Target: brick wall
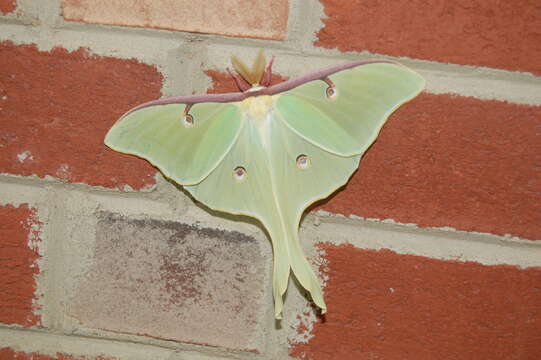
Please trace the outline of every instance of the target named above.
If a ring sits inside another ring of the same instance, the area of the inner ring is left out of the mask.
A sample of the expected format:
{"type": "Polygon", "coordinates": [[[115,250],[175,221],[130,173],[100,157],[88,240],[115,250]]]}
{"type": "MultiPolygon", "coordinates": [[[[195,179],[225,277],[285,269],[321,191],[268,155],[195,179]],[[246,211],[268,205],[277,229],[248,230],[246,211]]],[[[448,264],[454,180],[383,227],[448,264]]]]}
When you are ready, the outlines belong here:
{"type": "Polygon", "coordinates": [[[117,0],[0,0],[0,337],[0,359],[434,359],[541,359],[541,219],[541,7],[534,1],[332,1],[139,1],[129,7],[117,0]],[[332,64],[358,59],[389,58],[402,62],[427,78],[427,89],[393,114],[346,187],[312,207],[301,226],[303,247],[323,283],[329,313],[321,318],[292,281],[288,290],[283,321],[274,322],[271,283],[272,252],[267,237],[255,221],[205,210],[143,160],[111,151],[102,142],[107,131],[120,115],[139,103],[164,96],[235,90],[226,72],[231,54],[251,61],[260,47],[275,58],[275,83],[332,64]]]}

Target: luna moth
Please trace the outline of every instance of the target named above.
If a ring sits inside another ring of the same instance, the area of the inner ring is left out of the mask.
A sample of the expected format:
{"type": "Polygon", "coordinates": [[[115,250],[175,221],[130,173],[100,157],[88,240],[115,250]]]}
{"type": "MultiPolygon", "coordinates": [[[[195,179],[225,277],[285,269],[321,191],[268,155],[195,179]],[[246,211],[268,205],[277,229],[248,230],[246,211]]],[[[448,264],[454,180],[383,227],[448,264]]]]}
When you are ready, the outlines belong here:
{"type": "Polygon", "coordinates": [[[356,61],[318,71],[271,86],[272,60],[267,65],[261,51],[251,69],[236,58],[232,59],[236,74],[230,73],[241,91],[234,93],[168,97],[142,104],[126,112],[107,133],[104,144],[117,151],[135,155],[149,161],[167,177],[179,184],[196,199],[212,209],[229,213],[254,217],[262,223],[270,235],[274,257],[273,276],[274,315],[278,319],[282,317],[283,301],[291,271],[324,314],[327,310],[318,279],[304,255],[299,240],[299,223],[304,210],[315,201],[325,198],[346,183],[359,164],[360,158],[374,141],[389,115],[402,104],[415,97],[425,87],[423,78],[402,65],[388,61],[356,61]]]}

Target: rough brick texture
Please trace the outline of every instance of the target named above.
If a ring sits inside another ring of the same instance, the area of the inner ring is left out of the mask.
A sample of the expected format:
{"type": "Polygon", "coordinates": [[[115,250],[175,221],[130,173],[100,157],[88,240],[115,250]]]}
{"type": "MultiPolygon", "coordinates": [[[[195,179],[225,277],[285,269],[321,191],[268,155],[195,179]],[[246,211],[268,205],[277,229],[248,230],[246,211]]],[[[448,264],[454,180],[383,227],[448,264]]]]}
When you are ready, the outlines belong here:
{"type": "Polygon", "coordinates": [[[17,46],[9,42],[2,42],[0,46],[0,120],[2,127],[0,138],[0,172],[26,176],[34,174],[43,177],[48,175],[70,182],[78,182],[109,187],[122,187],[127,184],[137,189],[154,183],[155,169],[146,162],[131,156],[120,154],[107,148],[103,143],[106,132],[123,113],[132,107],[146,101],[160,97],[162,77],[154,67],[142,64],[134,60],[124,60],[96,56],[83,49],[71,53],[58,47],[49,52],[40,52],[33,46],[17,46]]]}
{"type": "Polygon", "coordinates": [[[528,71],[541,75],[541,31],[541,6],[538,0],[522,0],[505,2],[497,0],[470,1],[452,0],[442,0],[427,2],[423,0],[405,0],[391,1],[321,0],[326,17],[322,20],[325,26],[317,33],[318,39],[315,45],[328,48],[337,48],[342,51],[365,51],[396,56],[404,56],[459,64],[478,65],[513,70],[528,71]]]}
{"type": "MultiPolygon", "coordinates": [[[[486,101],[465,97],[423,93],[417,98],[398,109],[390,118],[375,143],[364,156],[359,169],[343,190],[319,204],[320,208],[332,212],[381,219],[390,218],[403,223],[414,223],[422,226],[453,227],[462,230],[514,235],[532,239],[541,239],[541,167],[541,142],[538,137],[541,124],[541,107],[511,104],[498,101],[486,101]]],[[[206,71],[213,80],[212,92],[236,91],[234,84],[228,75],[214,71],[206,71]]],[[[276,83],[284,79],[276,76],[276,83]]]]}
{"type": "Polygon", "coordinates": [[[9,205],[0,207],[0,323],[7,324],[17,324],[25,327],[32,326],[40,326],[40,316],[35,313],[37,309],[34,300],[40,295],[36,293],[36,281],[35,277],[40,271],[37,262],[40,256],[37,249],[37,244],[40,240],[39,235],[40,222],[36,214],[36,210],[26,205],[22,205],[18,207],[9,205]]]}
{"type": "Polygon", "coordinates": [[[68,313],[86,327],[121,332],[248,351],[258,351],[261,307],[265,305],[262,300],[269,283],[265,281],[266,262],[259,253],[259,246],[255,239],[236,232],[228,232],[191,226],[186,224],[153,220],[132,220],[119,216],[107,213],[101,214],[97,230],[95,250],[86,261],[92,263],[85,276],[74,287],[68,313]]]}
{"type": "Polygon", "coordinates": [[[5,14],[12,13],[16,8],[17,7],[16,0],[0,0],[0,14],[5,14]]]}
{"type": "Polygon", "coordinates": [[[141,0],[130,6],[126,6],[125,2],[120,0],[62,0],[64,19],[92,23],[155,28],[193,32],[219,34],[240,37],[247,37],[280,40],[286,38],[289,5],[287,0],[267,0],[259,1],[237,0],[232,1],[212,0],[203,1],[177,0],[141,0]]]}
{"type": "Polygon", "coordinates": [[[297,358],[314,359],[504,359],[537,360],[541,352],[541,268],[520,269],[512,266],[484,266],[477,263],[444,261],[409,255],[399,255],[388,250],[374,251],[356,249],[351,246],[337,246],[324,244],[319,246],[326,252],[328,281],[325,290],[325,298],[329,309],[324,321],[319,320],[314,324],[313,337],[307,343],[291,344],[291,354],[297,358]]]}
{"type": "Polygon", "coordinates": [[[91,357],[80,355],[71,355],[63,353],[57,353],[53,356],[32,352],[16,351],[10,348],[0,348],[0,359],[3,360],[116,360],[117,358],[103,356],[91,357]]]}

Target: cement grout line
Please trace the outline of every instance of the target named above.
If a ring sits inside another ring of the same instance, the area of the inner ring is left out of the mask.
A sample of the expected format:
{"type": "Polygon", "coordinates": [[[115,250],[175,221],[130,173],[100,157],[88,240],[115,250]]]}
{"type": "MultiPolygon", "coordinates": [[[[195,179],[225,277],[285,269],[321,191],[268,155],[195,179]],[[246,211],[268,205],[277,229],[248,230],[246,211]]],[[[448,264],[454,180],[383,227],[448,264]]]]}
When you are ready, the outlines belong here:
{"type": "Polygon", "coordinates": [[[113,356],[125,359],[156,359],[156,356],[164,356],[158,359],[185,359],[184,355],[195,354],[205,360],[236,359],[241,360],[262,359],[269,358],[264,354],[260,355],[252,353],[212,346],[193,344],[147,337],[119,334],[115,338],[109,337],[111,333],[102,331],[94,334],[52,333],[44,329],[23,328],[0,325],[0,347],[7,346],[17,351],[34,352],[46,355],[54,355],[58,352],[72,355],[101,356],[113,356]]]}
{"type": "Polygon", "coordinates": [[[149,355],[157,356],[161,359],[167,359],[176,349],[159,346],[138,343],[130,341],[114,340],[103,338],[95,338],[84,336],[60,334],[53,334],[42,331],[37,331],[30,329],[4,328],[0,326],[0,346],[8,346],[12,348],[16,351],[35,352],[42,354],[55,356],[57,352],[62,353],[77,355],[97,356],[101,355],[108,356],[119,356],[131,359],[147,359],[149,355]]]}
{"type": "Polygon", "coordinates": [[[529,239],[518,236],[514,236],[509,234],[502,235],[476,231],[467,231],[454,228],[450,226],[428,226],[424,227],[413,223],[404,223],[396,221],[392,219],[366,218],[355,215],[351,215],[347,216],[339,213],[333,213],[323,210],[317,210],[308,214],[308,223],[315,223],[316,226],[323,222],[327,223],[352,225],[357,224],[361,226],[376,224],[381,224],[387,227],[398,227],[407,231],[430,231],[445,234],[462,234],[463,236],[488,237],[492,238],[496,241],[503,241],[512,244],[536,244],[536,246],[541,246],[541,239],[529,239]]]}
{"type": "MultiPolygon", "coordinates": [[[[239,231],[262,239],[262,231],[257,223],[249,218],[230,215],[212,211],[195,205],[190,198],[168,182],[163,181],[153,193],[126,193],[96,189],[90,186],[59,183],[52,184],[46,183],[43,189],[43,183],[10,177],[8,183],[0,177],[1,190],[0,203],[11,204],[33,203],[35,199],[43,198],[49,191],[57,194],[52,200],[65,196],[82,199],[94,209],[116,212],[132,217],[152,217],[170,221],[180,221],[197,224],[204,227],[214,227],[229,231],[239,231]]],[[[335,233],[351,227],[360,229],[371,228],[394,233],[393,237],[410,234],[446,240],[450,243],[445,246],[453,248],[451,255],[435,251],[433,255],[424,245],[420,248],[416,245],[411,248],[408,253],[445,259],[457,258],[460,246],[453,241],[485,244],[489,250],[496,244],[504,246],[512,252],[541,249],[541,241],[534,241],[518,237],[504,236],[494,234],[462,231],[444,227],[435,228],[419,227],[414,224],[403,224],[388,220],[366,219],[355,217],[347,218],[342,215],[320,211],[308,214],[302,228],[320,223],[333,227],[335,233]]],[[[524,261],[506,262],[520,266],[541,266],[541,254],[539,254],[539,262],[527,255],[524,261]]],[[[369,245],[375,248],[394,248],[402,242],[398,240],[393,242],[386,242],[369,245]]],[[[361,239],[353,237],[352,244],[361,247],[369,246],[361,239]]],[[[475,258],[475,253],[463,253],[464,259],[475,258]]],[[[321,239],[317,232],[312,234],[315,239],[321,239]]],[[[348,242],[343,239],[336,242],[341,243],[348,242]]],[[[43,203],[43,199],[37,203],[43,203]]]]}
{"type": "Polygon", "coordinates": [[[302,226],[302,236],[311,240],[314,244],[321,243],[328,243],[338,245],[350,244],[357,248],[375,250],[388,249],[398,253],[428,257],[434,259],[465,262],[472,261],[487,265],[510,265],[522,268],[535,267],[541,267],[541,241],[534,241],[489,234],[459,231],[442,228],[420,228],[416,226],[377,221],[370,221],[359,219],[348,219],[344,217],[325,217],[321,218],[316,215],[309,215],[302,226]]]}
{"type": "Polygon", "coordinates": [[[310,70],[344,61],[362,58],[384,58],[398,61],[418,71],[427,78],[427,91],[438,94],[443,93],[451,93],[463,96],[471,96],[487,100],[497,100],[530,105],[541,105],[541,77],[528,73],[465,65],[447,64],[424,60],[385,56],[366,53],[342,53],[338,51],[300,46],[295,42],[307,42],[298,38],[278,44],[274,41],[236,38],[225,38],[213,35],[201,35],[176,36],[164,31],[163,35],[156,36],[152,29],[136,29],[124,28],[116,30],[78,23],[75,30],[70,26],[51,29],[48,25],[30,26],[0,22],[0,38],[18,43],[32,44],[36,43],[41,50],[47,50],[58,44],[70,50],[85,46],[97,55],[121,58],[135,58],[146,63],[157,65],[160,71],[166,75],[166,93],[173,94],[190,90],[183,88],[177,89],[173,84],[167,83],[167,78],[173,73],[176,79],[189,78],[198,72],[198,60],[189,65],[189,71],[173,69],[168,54],[172,51],[177,51],[187,44],[200,44],[196,48],[208,47],[208,65],[222,69],[228,66],[230,55],[240,52],[252,58],[260,47],[268,48],[268,52],[281,56],[276,60],[276,68],[281,74],[297,76],[310,70]],[[84,31],[88,35],[82,39],[80,33],[84,31]],[[221,47],[222,51],[212,51],[221,47]],[[279,61],[285,57],[287,61],[279,61]]]}
{"type": "MultiPolygon", "coordinates": [[[[246,217],[239,217],[214,211],[195,205],[192,199],[172,184],[166,181],[158,174],[158,185],[150,192],[124,192],[113,189],[95,187],[84,184],[75,184],[60,182],[50,182],[40,179],[8,176],[4,177],[0,176],[1,191],[0,202],[6,204],[10,203],[19,204],[30,202],[35,198],[42,196],[49,190],[43,188],[43,186],[63,193],[70,192],[88,196],[105,210],[124,213],[130,216],[142,215],[164,217],[170,218],[167,214],[173,214],[179,218],[184,217],[188,218],[195,222],[198,217],[212,218],[219,217],[227,221],[240,219],[240,223],[247,224],[251,228],[259,228],[255,221],[251,221],[246,217]],[[179,210],[171,212],[173,205],[180,201],[185,202],[184,206],[179,210]],[[145,208],[145,213],[139,212],[134,208],[145,208]],[[161,210],[169,207],[169,210],[161,210]]],[[[398,231],[436,231],[444,235],[450,233],[462,234],[460,236],[484,236],[489,237],[496,241],[503,241],[516,244],[538,244],[534,239],[528,239],[515,236],[508,236],[472,231],[463,231],[448,227],[420,227],[415,224],[401,223],[386,219],[367,219],[352,215],[350,217],[321,210],[307,214],[308,218],[317,218],[321,222],[350,225],[355,224],[362,226],[373,224],[386,226],[391,225],[397,227],[398,231]]],[[[213,221],[201,219],[200,225],[213,227],[213,221]]],[[[248,231],[253,235],[254,231],[248,231]]]]}
{"type": "Polygon", "coordinates": [[[32,188],[41,188],[45,186],[60,189],[73,191],[77,190],[82,191],[88,191],[89,193],[104,194],[112,194],[110,195],[121,194],[124,196],[150,196],[156,189],[156,185],[138,190],[134,190],[130,188],[122,190],[90,185],[83,183],[72,183],[63,181],[60,179],[47,175],[43,178],[36,175],[26,176],[2,173],[0,173],[0,183],[8,185],[32,188]]]}
{"type": "MultiPolygon", "coordinates": [[[[364,59],[385,59],[399,62],[420,73],[427,81],[426,91],[435,94],[454,94],[462,96],[474,97],[483,100],[492,100],[505,101],[513,103],[537,106],[541,106],[541,77],[536,77],[528,73],[514,72],[503,70],[463,65],[445,64],[417,59],[400,58],[367,54],[338,54],[334,57],[312,52],[300,53],[286,50],[270,49],[266,54],[276,56],[274,67],[276,72],[286,76],[296,77],[321,68],[353,60],[364,59]]],[[[229,58],[217,56],[214,54],[232,53],[239,54],[250,61],[255,55],[257,49],[219,44],[213,44],[209,50],[209,64],[211,68],[224,69],[229,65],[229,58]]]]}
{"type": "Polygon", "coordinates": [[[287,36],[285,41],[290,46],[286,47],[290,50],[301,50],[304,48],[306,41],[306,33],[305,29],[307,25],[305,23],[311,17],[313,5],[313,2],[300,0],[289,0],[289,13],[287,27],[287,36]]]}
{"type": "Polygon", "coordinates": [[[309,7],[306,10],[306,16],[301,20],[304,21],[302,44],[301,42],[300,46],[302,53],[307,53],[314,49],[314,43],[317,39],[317,33],[320,29],[324,27],[323,18],[325,18],[324,7],[319,1],[311,1],[307,2],[309,7]]]}
{"type": "Polygon", "coordinates": [[[47,250],[45,257],[46,268],[41,271],[45,274],[44,286],[48,289],[44,294],[44,299],[46,312],[43,315],[45,325],[51,329],[53,333],[62,334],[64,326],[63,325],[65,313],[65,305],[63,293],[65,276],[64,272],[65,268],[64,264],[67,253],[64,248],[66,232],[64,224],[66,218],[72,214],[66,214],[64,203],[65,192],[59,189],[52,188],[48,191],[48,195],[44,205],[48,208],[50,215],[48,224],[47,225],[49,237],[45,239],[47,250]]]}

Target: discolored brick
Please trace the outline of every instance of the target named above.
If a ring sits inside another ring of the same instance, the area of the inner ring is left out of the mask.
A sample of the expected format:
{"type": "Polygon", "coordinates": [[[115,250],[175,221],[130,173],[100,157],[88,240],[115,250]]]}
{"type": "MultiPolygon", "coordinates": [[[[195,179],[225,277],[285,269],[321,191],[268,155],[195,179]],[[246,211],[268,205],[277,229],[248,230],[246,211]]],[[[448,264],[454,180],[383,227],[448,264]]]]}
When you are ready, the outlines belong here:
{"type": "Polygon", "coordinates": [[[202,2],[196,2],[185,0],[143,0],[126,7],[123,1],[115,0],[62,0],[63,15],[66,20],[90,23],[143,27],[192,32],[226,35],[231,36],[283,40],[287,34],[287,28],[289,5],[287,0],[267,0],[254,2],[244,0],[226,1],[213,0],[202,2]]]}
{"type": "Polygon", "coordinates": [[[97,228],[95,249],[86,262],[90,264],[83,277],[75,284],[70,296],[68,314],[77,319],[81,327],[148,336],[157,338],[222,347],[244,351],[259,351],[261,345],[258,340],[261,329],[260,316],[265,305],[264,297],[268,284],[265,280],[265,261],[259,253],[259,246],[255,239],[239,233],[199,227],[182,223],[156,220],[136,220],[109,213],[101,213],[97,228]]]}

